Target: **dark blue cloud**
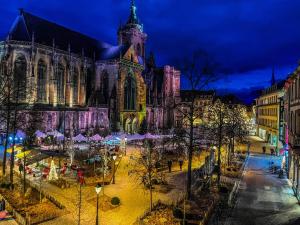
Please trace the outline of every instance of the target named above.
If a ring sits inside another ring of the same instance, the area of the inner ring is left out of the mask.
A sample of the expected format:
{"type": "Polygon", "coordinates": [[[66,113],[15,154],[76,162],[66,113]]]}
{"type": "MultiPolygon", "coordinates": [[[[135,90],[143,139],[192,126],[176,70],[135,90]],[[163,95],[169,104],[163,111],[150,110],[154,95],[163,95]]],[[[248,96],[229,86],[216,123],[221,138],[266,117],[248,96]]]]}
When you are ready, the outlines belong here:
{"type": "MultiPolygon", "coordinates": [[[[147,49],[154,51],[159,64],[174,64],[176,59],[190,56],[196,49],[203,49],[210,53],[226,70],[226,77],[218,82],[217,87],[239,89],[243,87],[266,86],[271,75],[271,68],[275,66],[278,78],[283,78],[295,67],[300,56],[300,15],[299,11],[300,1],[278,0],[166,0],[135,0],[138,7],[138,14],[148,35],[147,49]]],[[[17,13],[19,6],[32,13],[110,43],[115,44],[117,40],[116,34],[120,21],[126,21],[129,13],[130,0],[91,0],[87,1],[63,0],[0,0],[0,37],[6,34],[17,13]]]]}

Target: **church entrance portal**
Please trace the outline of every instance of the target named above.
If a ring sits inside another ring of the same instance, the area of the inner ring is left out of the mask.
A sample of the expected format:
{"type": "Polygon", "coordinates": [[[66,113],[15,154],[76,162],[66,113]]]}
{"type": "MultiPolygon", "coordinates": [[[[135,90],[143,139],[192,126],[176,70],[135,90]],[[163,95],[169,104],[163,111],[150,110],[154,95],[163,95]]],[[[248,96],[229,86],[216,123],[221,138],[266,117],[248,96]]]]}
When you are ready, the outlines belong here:
{"type": "Polygon", "coordinates": [[[127,133],[134,134],[132,133],[137,133],[138,131],[138,121],[136,117],[132,118],[127,118],[125,124],[124,131],[127,133]]]}

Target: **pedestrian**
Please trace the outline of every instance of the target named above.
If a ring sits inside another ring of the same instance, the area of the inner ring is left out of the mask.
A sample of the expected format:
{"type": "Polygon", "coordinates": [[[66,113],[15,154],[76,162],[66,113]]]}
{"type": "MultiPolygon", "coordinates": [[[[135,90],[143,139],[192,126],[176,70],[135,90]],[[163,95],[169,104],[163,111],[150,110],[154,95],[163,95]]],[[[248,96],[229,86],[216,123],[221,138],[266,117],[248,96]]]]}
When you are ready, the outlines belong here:
{"type": "Polygon", "coordinates": [[[263,153],[264,155],[266,152],[266,147],[264,146],[262,147],[263,153]]]}
{"type": "Polygon", "coordinates": [[[171,173],[172,164],[172,160],[168,160],[167,164],[168,164],[169,173],[171,173]]]}
{"type": "Polygon", "coordinates": [[[179,160],[180,171],[182,171],[183,161],[184,160],[180,159],[179,160]]]}
{"type": "Polygon", "coordinates": [[[270,150],[272,157],[274,154],[274,149],[272,147],[270,150]]]}

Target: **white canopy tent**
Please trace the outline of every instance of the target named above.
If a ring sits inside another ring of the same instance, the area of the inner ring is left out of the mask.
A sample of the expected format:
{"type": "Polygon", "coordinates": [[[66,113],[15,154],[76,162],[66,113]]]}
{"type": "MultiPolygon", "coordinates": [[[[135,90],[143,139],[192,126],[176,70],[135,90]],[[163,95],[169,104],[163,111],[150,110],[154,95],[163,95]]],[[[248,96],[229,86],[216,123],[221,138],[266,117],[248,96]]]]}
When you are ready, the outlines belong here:
{"type": "Polygon", "coordinates": [[[36,137],[39,138],[45,138],[48,136],[46,134],[39,130],[38,129],[35,133],[36,137]]]}
{"type": "Polygon", "coordinates": [[[92,142],[93,141],[98,142],[103,140],[103,136],[102,138],[99,134],[95,134],[95,135],[89,138],[92,142]]]}
{"type": "Polygon", "coordinates": [[[72,138],[73,141],[78,142],[87,142],[88,140],[89,139],[81,134],[78,135],[72,138]]]}

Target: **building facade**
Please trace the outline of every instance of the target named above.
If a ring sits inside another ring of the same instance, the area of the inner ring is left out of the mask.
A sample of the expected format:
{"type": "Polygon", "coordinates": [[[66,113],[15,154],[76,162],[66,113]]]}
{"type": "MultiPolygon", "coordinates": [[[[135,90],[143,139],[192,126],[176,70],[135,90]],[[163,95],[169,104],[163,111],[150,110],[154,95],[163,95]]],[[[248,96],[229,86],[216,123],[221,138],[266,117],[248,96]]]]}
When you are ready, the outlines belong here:
{"type": "Polygon", "coordinates": [[[180,103],[181,108],[177,120],[180,126],[187,127],[189,127],[190,123],[185,115],[189,113],[190,111],[191,105],[193,101],[194,103],[194,113],[195,117],[193,123],[195,127],[199,127],[204,124],[208,122],[209,118],[209,108],[213,103],[215,99],[215,92],[213,91],[203,91],[181,90],[181,105],[180,103]]]}
{"type": "Polygon", "coordinates": [[[275,83],[270,87],[262,91],[262,93],[256,100],[256,114],[257,132],[258,136],[276,148],[280,148],[282,145],[280,138],[283,134],[283,113],[282,115],[283,102],[282,104],[284,92],[283,89],[283,83],[275,83]]]}
{"type": "Polygon", "coordinates": [[[151,56],[147,62],[147,67],[144,76],[147,86],[147,122],[149,130],[169,129],[176,126],[178,113],[175,106],[176,103],[180,102],[180,71],[170,66],[166,66],[162,68],[158,68],[150,64],[149,60],[151,61],[151,56]]]}
{"type": "Polygon", "coordinates": [[[296,196],[300,199],[300,78],[299,69],[298,69],[289,76],[285,83],[284,107],[285,113],[285,141],[286,145],[285,152],[286,157],[285,161],[287,173],[290,180],[293,186],[294,191],[296,196]]]}
{"type": "Polygon", "coordinates": [[[132,1],[128,21],[118,29],[118,45],[114,46],[48,21],[21,10],[19,15],[13,24],[6,39],[0,42],[0,55],[1,65],[9,71],[14,80],[22,90],[22,94],[18,98],[18,104],[22,104],[28,108],[33,107],[42,112],[44,124],[40,128],[45,131],[57,129],[69,133],[71,129],[75,133],[101,129],[119,130],[131,133],[137,132],[142,120],[147,119],[150,126],[161,128],[167,123],[165,119],[160,120],[162,115],[168,114],[166,118],[172,118],[170,123],[174,123],[174,116],[165,109],[167,104],[180,94],[180,72],[173,67],[167,66],[160,69],[159,74],[163,74],[162,78],[152,74],[151,80],[148,84],[148,92],[145,80],[146,76],[150,70],[146,70],[145,58],[147,34],[143,31],[143,27],[137,16],[134,1],[132,1]],[[155,89],[157,91],[155,96],[151,94],[152,101],[146,104],[147,94],[155,89]],[[155,85],[156,79],[163,79],[159,87],[155,85]]]}

